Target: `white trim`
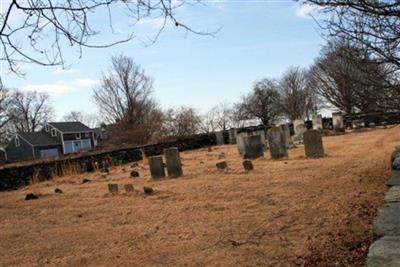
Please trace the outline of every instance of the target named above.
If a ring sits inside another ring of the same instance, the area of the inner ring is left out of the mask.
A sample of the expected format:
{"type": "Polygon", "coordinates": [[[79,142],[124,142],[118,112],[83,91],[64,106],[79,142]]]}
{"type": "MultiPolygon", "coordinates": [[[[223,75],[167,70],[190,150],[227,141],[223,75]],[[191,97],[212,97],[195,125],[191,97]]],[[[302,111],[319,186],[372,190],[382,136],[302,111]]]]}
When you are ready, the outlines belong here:
{"type": "Polygon", "coordinates": [[[33,147],[35,146],[26,139],[21,136],[22,135],[17,134],[18,137],[24,140],[26,141],[24,142],[26,142],[33,147]]]}
{"type": "Polygon", "coordinates": [[[54,128],[52,128],[51,131],[51,136],[53,137],[57,137],[57,130],[54,128]]]}
{"type": "Polygon", "coordinates": [[[15,148],[16,147],[20,147],[20,140],[18,136],[19,135],[15,136],[14,141],[15,148]]]}
{"type": "Polygon", "coordinates": [[[49,124],[45,124],[45,132],[47,132],[47,134],[50,130],[50,128],[49,124]]]}

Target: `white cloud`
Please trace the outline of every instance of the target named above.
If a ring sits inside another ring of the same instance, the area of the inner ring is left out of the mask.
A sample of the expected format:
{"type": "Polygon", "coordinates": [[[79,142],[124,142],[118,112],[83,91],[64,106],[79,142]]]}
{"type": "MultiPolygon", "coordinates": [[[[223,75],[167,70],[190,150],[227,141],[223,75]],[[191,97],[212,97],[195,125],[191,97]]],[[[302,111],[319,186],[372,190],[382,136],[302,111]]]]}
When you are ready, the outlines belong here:
{"type": "Polygon", "coordinates": [[[153,28],[159,29],[163,26],[165,22],[165,18],[163,17],[147,17],[140,19],[137,23],[140,25],[145,25],[149,26],[153,28]]]}
{"type": "Polygon", "coordinates": [[[301,5],[296,5],[295,9],[295,13],[297,17],[304,18],[311,18],[311,15],[319,10],[321,10],[321,7],[315,5],[309,4],[299,4],[301,5]]]}
{"type": "Polygon", "coordinates": [[[56,82],[52,84],[36,84],[38,85],[29,84],[23,87],[22,90],[44,92],[52,94],[60,94],[69,92],[77,90],[77,89],[86,88],[94,85],[97,84],[97,81],[89,79],[76,79],[70,82],[62,81],[60,81],[56,82]]]}
{"type": "Polygon", "coordinates": [[[58,68],[56,69],[52,72],[54,75],[61,75],[75,73],[76,71],[77,70],[69,69],[58,68]]]}

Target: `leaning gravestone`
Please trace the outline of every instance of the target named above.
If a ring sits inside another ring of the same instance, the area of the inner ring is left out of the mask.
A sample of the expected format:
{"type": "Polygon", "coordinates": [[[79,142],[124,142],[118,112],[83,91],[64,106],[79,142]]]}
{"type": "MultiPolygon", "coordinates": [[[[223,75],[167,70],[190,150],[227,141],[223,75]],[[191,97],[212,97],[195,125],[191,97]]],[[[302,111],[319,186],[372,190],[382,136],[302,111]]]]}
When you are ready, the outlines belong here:
{"type": "Polygon", "coordinates": [[[260,135],[254,135],[250,136],[247,136],[243,138],[244,148],[244,158],[247,159],[255,159],[259,157],[263,157],[264,155],[264,145],[262,144],[262,140],[260,135]]]}
{"type": "Polygon", "coordinates": [[[305,153],[306,157],[316,158],[319,157],[323,157],[324,155],[324,151],[322,139],[321,132],[317,130],[309,130],[304,133],[304,143],[305,153]]]}
{"type": "Polygon", "coordinates": [[[276,159],[277,159],[288,156],[287,147],[287,142],[285,137],[285,133],[282,131],[280,127],[272,127],[268,132],[268,139],[271,157],[271,158],[276,159]]]}
{"type": "Polygon", "coordinates": [[[151,177],[154,179],[162,178],[165,177],[165,173],[163,160],[162,156],[151,156],[153,157],[149,157],[148,160],[150,168],[151,177]]]}
{"type": "Polygon", "coordinates": [[[178,148],[175,147],[173,148],[164,149],[164,154],[166,161],[167,170],[168,174],[169,177],[174,178],[179,177],[183,175],[182,166],[181,162],[178,148]]]}
{"type": "Polygon", "coordinates": [[[116,184],[108,184],[108,187],[109,193],[113,194],[118,193],[118,185],[116,184]]]}
{"type": "Polygon", "coordinates": [[[283,133],[284,133],[286,146],[288,148],[293,148],[294,146],[292,139],[291,140],[290,129],[289,124],[284,124],[280,126],[283,133]]]}
{"type": "Polygon", "coordinates": [[[217,145],[224,145],[224,141],[223,132],[221,131],[217,132],[215,132],[216,139],[217,145]]]}
{"type": "Polygon", "coordinates": [[[242,133],[238,133],[236,137],[236,141],[238,150],[240,155],[243,155],[245,153],[244,142],[244,138],[248,136],[248,133],[246,132],[240,132],[242,133]]]}

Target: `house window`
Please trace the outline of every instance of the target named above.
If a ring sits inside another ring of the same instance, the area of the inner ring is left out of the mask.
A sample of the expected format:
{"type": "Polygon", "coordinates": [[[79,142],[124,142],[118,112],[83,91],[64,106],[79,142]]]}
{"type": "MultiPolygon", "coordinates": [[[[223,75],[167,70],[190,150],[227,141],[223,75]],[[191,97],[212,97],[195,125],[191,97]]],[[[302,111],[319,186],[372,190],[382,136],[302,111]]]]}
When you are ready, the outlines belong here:
{"type": "Polygon", "coordinates": [[[55,129],[51,129],[51,135],[52,137],[56,137],[57,133],[56,135],[56,130],[55,129]]]}
{"type": "Polygon", "coordinates": [[[76,139],[81,139],[81,133],[76,133],[75,135],[76,139]]]}
{"type": "Polygon", "coordinates": [[[15,137],[15,146],[18,147],[20,146],[20,141],[18,137],[15,137]]]}
{"type": "Polygon", "coordinates": [[[90,133],[88,132],[86,132],[85,135],[85,137],[90,137],[90,133]]]}
{"type": "Polygon", "coordinates": [[[49,132],[49,125],[45,125],[45,131],[48,132],[49,132]]]}

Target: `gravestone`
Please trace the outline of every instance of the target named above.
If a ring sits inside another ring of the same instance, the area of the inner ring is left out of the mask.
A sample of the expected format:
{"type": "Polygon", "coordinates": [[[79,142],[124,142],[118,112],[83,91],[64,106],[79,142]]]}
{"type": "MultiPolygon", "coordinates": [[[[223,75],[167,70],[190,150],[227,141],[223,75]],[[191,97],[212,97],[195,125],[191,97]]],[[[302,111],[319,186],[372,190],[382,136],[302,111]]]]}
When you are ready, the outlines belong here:
{"type": "Polygon", "coordinates": [[[246,132],[240,132],[242,133],[238,133],[236,139],[237,147],[240,155],[243,155],[245,153],[244,142],[244,137],[247,137],[248,135],[248,133],[246,132]]]}
{"type": "Polygon", "coordinates": [[[313,129],[316,130],[321,130],[323,129],[322,116],[323,115],[318,114],[314,114],[312,117],[313,129]]]}
{"type": "Polygon", "coordinates": [[[315,158],[320,157],[324,157],[324,151],[321,132],[317,130],[309,130],[304,133],[304,144],[306,158],[307,157],[315,158]]]}
{"type": "Polygon", "coordinates": [[[304,120],[298,119],[297,119],[293,121],[294,130],[296,138],[301,140],[302,138],[303,140],[303,135],[306,130],[305,123],[304,125],[304,120]]]}
{"type": "Polygon", "coordinates": [[[228,167],[226,161],[220,161],[222,162],[217,162],[216,165],[217,169],[226,169],[228,167]]]}
{"type": "Polygon", "coordinates": [[[244,160],[243,162],[243,166],[246,171],[250,171],[254,169],[254,167],[251,161],[249,160],[244,160]]]}
{"type": "Polygon", "coordinates": [[[148,158],[149,165],[150,169],[151,176],[153,179],[157,179],[165,177],[165,173],[163,160],[162,156],[153,156],[148,158]]]}
{"type": "Polygon", "coordinates": [[[179,177],[183,175],[182,166],[181,162],[178,148],[175,147],[173,148],[164,149],[164,154],[166,161],[167,170],[168,174],[169,177],[174,178],[179,177]]]}
{"type": "Polygon", "coordinates": [[[135,191],[134,190],[134,188],[132,184],[125,184],[124,187],[125,192],[128,193],[135,191]]]}
{"type": "Polygon", "coordinates": [[[221,131],[217,132],[215,132],[216,139],[217,145],[224,145],[224,141],[223,132],[221,131]]]}
{"type": "Polygon", "coordinates": [[[260,135],[250,135],[252,136],[247,136],[243,138],[244,148],[244,158],[247,159],[255,159],[259,157],[263,157],[264,155],[264,145],[262,144],[262,140],[260,135]]]}
{"type": "Polygon", "coordinates": [[[233,128],[232,127],[229,131],[229,143],[232,144],[236,144],[237,129],[233,128]]]}
{"type": "Polygon", "coordinates": [[[144,186],[143,189],[144,193],[147,195],[152,195],[154,193],[154,189],[151,187],[144,186]]]}
{"type": "Polygon", "coordinates": [[[336,132],[343,132],[344,130],[344,126],[343,117],[341,112],[335,112],[331,114],[333,115],[332,116],[333,128],[336,132]]]}
{"type": "Polygon", "coordinates": [[[258,130],[251,134],[252,135],[260,135],[261,141],[261,142],[263,146],[264,151],[265,151],[267,146],[266,145],[267,141],[266,143],[266,135],[264,130],[258,130]]]}
{"type": "Polygon", "coordinates": [[[280,126],[281,129],[284,134],[286,146],[288,148],[293,148],[294,146],[290,133],[290,129],[289,124],[284,124],[280,126]]]}
{"type": "Polygon", "coordinates": [[[108,187],[109,193],[113,194],[118,193],[118,184],[108,184],[108,187]]]}
{"type": "Polygon", "coordinates": [[[268,132],[268,139],[271,157],[273,159],[277,159],[288,156],[287,147],[287,142],[285,137],[285,133],[282,131],[280,127],[272,127],[268,132]]]}

